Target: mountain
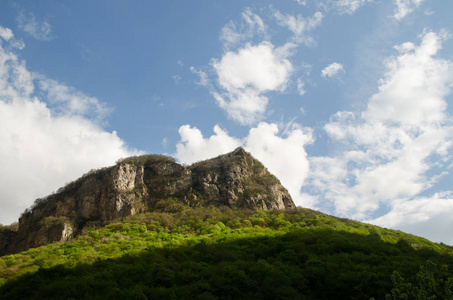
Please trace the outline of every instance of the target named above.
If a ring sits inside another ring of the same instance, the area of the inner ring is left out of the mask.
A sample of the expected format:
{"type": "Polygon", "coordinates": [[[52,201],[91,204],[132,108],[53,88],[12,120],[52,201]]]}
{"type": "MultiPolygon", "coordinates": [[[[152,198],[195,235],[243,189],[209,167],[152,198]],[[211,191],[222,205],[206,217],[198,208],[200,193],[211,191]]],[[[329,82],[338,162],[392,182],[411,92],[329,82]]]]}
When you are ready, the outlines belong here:
{"type": "Polygon", "coordinates": [[[6,255],[0,256],[0,299],[453,299],[453,247],[435,243],[420,237],[359,222],[327,215],[310,209],[296,208],[289,194],[266,168],[241,147],[231,153],[184,167],[167,156],[149,155],[121,159],[115,166],[90,172],[44,199],[38,199],[33,207],[25,212],[15,226],[0,226],[0,249],[6,255]]]}
{"type": "Polygon", "coordinates": [[[234,208],[261,209],[291,209],[295,207],[290,195],[275,176],[269,173],[265,167],[242,148],[237,148],[233,152],[186,167],[176,163],[173,158],[161,155],[147,155],[123,159],[112,167],[92,171],[75,181],[68,184],[56,193],[45,198],[36,200],[34,206],[21,215],[17,232],[4,230],[0,234],[0,254],[15,253],[59,241],[68,241],[81,232],[87,223],[94,222],[102,224],[108,221],[150,211],[163,200],[173,198],[189,206],[225,205],[234,208]]]}

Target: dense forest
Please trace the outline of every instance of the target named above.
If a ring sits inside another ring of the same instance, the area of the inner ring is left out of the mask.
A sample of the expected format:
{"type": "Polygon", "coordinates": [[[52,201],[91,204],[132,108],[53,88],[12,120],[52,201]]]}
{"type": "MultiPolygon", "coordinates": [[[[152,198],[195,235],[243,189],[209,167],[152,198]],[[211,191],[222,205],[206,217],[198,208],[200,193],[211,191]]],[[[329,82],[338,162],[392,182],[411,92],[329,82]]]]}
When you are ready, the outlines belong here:
{"type": "Polygon", "coordinates": [[[174,199],[168,199],[157,204],[153,212],[133,216],[104,224],[93,222],[78,237],[66,243],[55,243],[12,255],[0,257],[0,299],[256,299],[453,299],[453,247],[434,243],[419,237],[362,223],[330,216],[308,209],[258,211],[220,207],[191,208],[174,199]]]}

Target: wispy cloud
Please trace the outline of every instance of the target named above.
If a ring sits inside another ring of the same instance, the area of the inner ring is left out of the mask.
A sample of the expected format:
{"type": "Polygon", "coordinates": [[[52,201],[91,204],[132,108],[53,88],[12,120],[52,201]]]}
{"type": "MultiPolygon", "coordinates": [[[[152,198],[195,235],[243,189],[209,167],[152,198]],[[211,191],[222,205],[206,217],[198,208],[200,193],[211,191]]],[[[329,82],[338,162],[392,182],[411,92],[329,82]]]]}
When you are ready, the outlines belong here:
{"type": "Polygon", "coordinates": [[[299,95],[302,96],[306,93],[305,86],[305,84],[302,79],[299,78],[297,81],[297,90],[299,95]]]}
{"type": "Polygon", "coordinates": [[[48,41],[53,38],[52,33],[52,28],[50,24],[46,20],[38,21],[33,13],[27,13],[20,11],[16,19],[18,23],[18,27],[22,30],[36,39],[44,41],[48,41]]]}
{"type": "Polygon", "coordinates": [[[231,20],[223,27],[221,31],[220,38],[223,44],[225,49],[230,49],[239,45],[245,41],[252,38],[255,34],[263,37],[266,36],[267,28],[262,19],[259,15],[255,14],[251,8],[246,8],[242,14],[242,22],[235,22],[231,20]]]}
{"type": "Polygon", "coordinates": [[[176,85],[179,84],[179,83],[182,79],[183,78],[179,75],[173,75],[172,77],[174,81],[174,82],[176,85]]]}
{"type": "Polygon", "coordinates": [[[397,21],[399,21],[406,17],[409,14],[419,7],[424,1],[425,0],[394,0],[394,2],[396,6],[394,17],[397,21]]]}
{"type": "Polygon", "coordinates": [[[335,7],[340,13],[344,13],[351,14],[355,13],[359,8],[367,3],[374,1],[372,0],[339,0],[333,2],[335,7]]]}
{"type": "Polygon", "coordinates": [[[283,14],[278,10],[274,15],[279,25],[286,27],[294,34],[293,42],[297,44],[313,45],[314,41],[309,33],[315,28],[321,24],[324,15],[320,12],[316,12],[312,17],[304,17],[301,15],[294,16],[290,14],[283,14]]]}
{"type": "Polygon", "coordinates": [[[305,0],[293,0],[296,2],[301,5],[305,6],[307,3],[307,1],[305,0]]]}
{"type": "Polygon", "coordinates": [[[88,96],[74,88],[60,83],[55,80],[49,79],[41,75],[35,75],[34,77],[40,90],[47,101],[47,105],[52,109],[53,113],[66,116],[72,116],[76,115],[101,122],[112,112],[112,109],[108,107],[105,103],[100,102],[97,98],[88,96]]]}
{"type": "Polygon", "coordinates": [[[25,46],[24,42],[20,39],[15,38],[13,33],[11,29],[0,26],[0,45],[2,39],[7,42],[6,47],[15,48],[22,50],[25,46]]]}

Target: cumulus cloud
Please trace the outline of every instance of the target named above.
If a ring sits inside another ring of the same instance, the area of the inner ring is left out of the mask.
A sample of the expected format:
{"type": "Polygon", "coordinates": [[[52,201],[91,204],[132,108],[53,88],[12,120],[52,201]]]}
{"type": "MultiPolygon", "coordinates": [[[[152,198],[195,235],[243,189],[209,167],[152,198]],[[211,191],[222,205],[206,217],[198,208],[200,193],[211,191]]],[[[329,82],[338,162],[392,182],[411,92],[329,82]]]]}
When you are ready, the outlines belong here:
{"type": "Polygon", "coordinates": [[[442,40],[448,36],[444,33],[438,34],[432,32],[426,32],[419,47],[405,43],[403,47],[397,47],[400,55],[391,59],[387,63],[388,72],[383,82],[379,88],[379,92],[370,99],[367,109],[364,113],[364,117],[373,122],[396,122],[404,126],[415,126],[435,124],[444,120],[446,116],[445,111],[447,107],[445,96],[449,94],[452,82],[448,77],[452,75],[451,62],[435,57],[442,46],[442,40]]]}
{"type": "MultiPolygon", "coordinates": [[[[436,203],[443,203],[446,210],[451,208],[450,198],[420,198],[420,194],[430,188],[442,174],[436,173],[435,169],[447,165],[451,157],[453,130],[451,117],[446,114],[446,96],[450,94],[453,83],[453,63],[438,57],[436,53],[440,50],[445,33],[424,32],[419,45],[406,43],[396,48],[400,51],[396,56],[389,58],[386,63],[386,72],[380,82],[378,92],[371,97],[365,110],[360,114],[345,111],[336,113],[325,126],[325,130],[333,140],[343,146],[343,151],[332,157],[315,157],[310,160],[312,169],[311,187],[322,194],[325,200],[332,203],[336,212],[349,217],[364,218],[384,205],[389,205],[391,210],[387,216],[375,221],[397,226],[388,220],[395,220],[399,209],[414,215],[418,208],[422,209],[421,203],[434,207],[436,203]],[[438,199],[430,204],[428,199],[438,199]]],[[[429,219],[435,222],[436,210],[425,210],[424,213],[430,215],[429,219]]],[[[423,222],[422,218],[417,219],[412,217],[414,229],[423,222]]]]}
{"type": "Polygon", "coordinates": [[[248,87],[262,91],[275,90],[280,90],[284,88],[287,79],[292,69],[291,63],[284,58],[277,56],[274,50],[274,46],[268,42],[264,42],[256,46],[248,45],[237,52],[227,52],[220,61],[214,61],[213,65],[218,75],[219,83],[225,90],[236,90],[245,89],[248,87]]]}
{"type": "Polygon", "coordinates": [[[325,78],[328,77],[330,78],[335,76],[339,74],[340,72],[344,72],[344,69],[342,64],[335,62],[325,67],[321,72],[321,76],[325,78]]]}
{"type": "Polygon", "coordinates": [[[0,129],[0,163],[2,170],[0,177],[0,222],[7,223],[15,221],[23,210],[31,205],[36,198],[45,196],[91,169],[113,164],[118,158],[128,156],[135,152],[129,150],[123,141],[117,136],[116,132],[107,132],[99,124],[109,110],[106,106],[95,98],[87,96],[75,89],[33,73],[28,70],[24,61],[20,60],[15,49],[7,46],[14,39],[9,37],[9,42],[2,36],[3,42],[0,46],[0,129]]]}
{"type": "Polygon", "coordinates": [[[277,49],[269,42],[264,42],[256,46],[248,45],[236,52],[230,51],[224,54],[220,60],[213,60],[212,65],[217,75],[218,83],[223,92],[221,93],[214,92],[213,94],[217,101],[220,107],[226,110],[229,116],[242,124],[251,124],[260,119],[265,110],[268,100],[263,94],[270,91],[282,91],[285,89],[290,76],[293,69],[292,65],[285,56],[280,55],[278,47],[277,49]]]}
{"type": "Polygon", "coordinates": [[[213,128],[215,134],[208,138],[204,138],[201,132],[198,128],[185,125],[179,128],[179,132],[181,139],[176,148],[177,150],[175,155],[181,163],[190,164],[208,158],[214,157],[226,153],[230,152],[242,144],[239,140],[229,136],[227,132],[222,129],[217,125],[213,128]]]}
{"type": "Polygon", "coordinates": [[[394,0],[394,2],[396,6],[395,13],[393,17],[398,21],[402,20],[404,18],[409,14],[420,6],[424,0],[394,0]]]}
{"type": "Polygon", "coordinates": [[[299,206],[310,207],[314,204],[312,198],[306,196],[300,193],[309,172],[309,163],[305,149],[305,146],[314,142],[311,129],[296,126],[288,129],[284,135],[279,135],[279,125],[262,122],[255,128],[250,129],[249,134],[245,139],[245,148],[249,151],[268,168],[271,173],[278,177],[281,182],[288,190],[292,196],[295,203],[299,206]]]}
{"type": "Polygon", "coordinates": [[[313,203],[311,196],[301,194],[301,188],[308,175],[309,167],[305,146],[312,143],[313,139],[311,130],[292,123],[286,129],[281,135],[278,125],[262,122],[250,130],[248,136],[242,139],[229,136],[228,133],[216,125],[214,128],[214,134],[206,139],[198,128],[193,128],[188,125],[181,126],[179,130],[181,139],[177,146],[177,151],[175,155],[181,162],[188,164],[232,151],[238,146],[242,146],[267,167],[269,171],[278,177],[291,194],[296,204],[311,207],[313,203]]]}
{"type": "Polygon", "coordinates": [[[48,41],[52,39],[52,30],[51,26],[48,22],[44,20],[40,22],[36,20],[36,16],[32,13],[27,13],[20,11],[16,19],[18,23],[18,27],[22,30],[36,39],[44,41],[48,41]]]}
{"type": "MultiPolygon", "coordinates": [[[[200,84],[208,88],[220,108],[224,109],[230,118],[238,122],[242,125],[253,125],[260,121],[264,118],[269,100],[268,96],[269,92],[284,92],[289,84],[294,68],[289,59],[301,44],[312,45],[314,40],[309,33],[321,23],[323,16],[321,12],[317,12],[311,17],[294,16],[276,11],[273,15],[280,26],[287,27],[293,34],[290,40],[280,46],[276,46],[270,42],[266,35],[267,27],[261,18],[247,7],[242,14],[242,24],[231,21],[225,25],[221,32],[220,37],[224,44],[225,51],[221,57],[212,59],[209,70],[196,69],[191,66],[191,71],[199,76],[200,84]],[[249,41],[257,36],[266,38],[261,43],[255,44],[249,41]]],[[[300,95],[305,94],[304,83],[298,79],[297,90],[300,95]]]]}

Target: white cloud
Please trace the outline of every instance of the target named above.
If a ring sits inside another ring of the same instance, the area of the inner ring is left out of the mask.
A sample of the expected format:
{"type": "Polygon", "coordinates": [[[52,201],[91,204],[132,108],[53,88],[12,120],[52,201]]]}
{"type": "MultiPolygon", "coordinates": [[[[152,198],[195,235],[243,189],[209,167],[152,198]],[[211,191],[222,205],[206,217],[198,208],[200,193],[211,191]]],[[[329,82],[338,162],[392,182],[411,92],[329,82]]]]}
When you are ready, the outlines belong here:
{"type": "Polygon", "coordinates": [[[268,42],[264,42],[256,46],[248,45],[237,52],[227,52],[220,61],[213,61],[213,67],[217,72],[220,85],[225,89],[231,91],[245,89],[249,87],[260,91],[281,90],[285,88],[285,84],[292,69],[291,63],[283,57],[278,57],[274,50],[274,46],[268,42]]]}
{"type": "Polygon", "coordinates": [[[301,194],[301,189],[309,173],[309,163],[305,149],[305,146],[313,143],[312,130],[305,128],[297,127],[287,130],[287,134],[283,137],[279,135],[279,129],[277,125],[260,122],[256,128],[251,128],[249,134],[245,139],[245,146],[247,151],[251,152],[253,156],[263,163],[271,173],[275,175],[288,190],[297,206],[312,207],[313,205],[312,199],[301,194]]]}
{"type": "Polygon", "coordinates": [[[356,12],[359,8],[369,2],[371,2],[374,0],[339,0],[334,2],[337,9],[338,9],[340,13],[345,13],[352,14],[356,12]]]}
{"type": "Polygon", "coordinates": [[[394,18],[399,21],[406,17],[409,14],[420,6],[424,0],[394,0],[396,7],[395,11],[394,18]]]}
{"type": "Polygon", "coordinates": [[[307,1],[303,0],[293,0],[295,1],[299,4],[305,6],[307,3],[307,1]]]}
{"type": "Polygon", "coordinates": [[[81,92],[39,75],[35,76],[27,70],[25,62],[20,61],[17,54],[0,44],[0,129],[0,141],[0,165],[2,169],[0,176],[0,222],[7,223],[15,221],[21,212],[32,204],[36,198],[45,196],[91,169],[113,164],[118,158],[133,154],[115,132],[106,132],[97,122],[104,117],[108,109],[95,98],[86,96],[81,92]]]}
{"type": "Polygon", "coordinates": [[[418,202],[410,202],[434,184],[442,174],[436,174],[435,169],[447,164],[451,157],[453,133],[452,120],[446,113],[446,96],[451,93],[453,82],[453,63],[436,56],[441,47],[443,34],[424,32],[420,46],[406,43],[399,47],[398,55],[387,60],[386,65],[387,71],[382,79],[377,93],[370,98],[367,109],[360,115],[349,112],[339,112],[333,116],[325,128],[330,137],[342,146],[344,150],[331,157],[316,157],[311,159],[312,171],[310,182],[312,188],[323,195],[324,199],[332,203],[337,213],[348,217],[365,218],[385,203],[397,208],[398,201],[406,201],[408,206],[418,202]]]}
{"type": "Polygon", "coordinates": [[[25,13],[21,11],[18,15],[16,19],[18,23],[18,27],[36,39],[44,41],[48,41],[52,39],[52,29],[50,24],[46,21],[38,22],[34,14],[32,13],[25,13]]]}
{"type": "Polygon", "coordinates": [[[343,65],[339,63],[335,62],[325,67],[321,72],[321,76],[325,78],[328,77],[330,78],[335,76],[339,73],[344,71],[343,65]]]}
{"type": "Polygon", "coordinates": [[[291,194],[296,204],[310,207],[313,203],[312,197],[301,194],[300,190],[306,179],[309,171],[309,164],[304,146],[313,143],[313,139],[311,130],[301,127],[292,123],[285,131],[284,135],[279,135],[279,129],[277,125],[260,122],[257,127],[250,129],[248,136],[241,140],[230,136],[217,125],[214,128],[214,134],[208,138],[203,137],[201,131],[196,128],[192,128],[188,125],[181,126],[179,130],[181,141],[177,145],[177,153],[174,155],[183,163],[191,163],[212,157],[232,151],[238,146],[242,146],[265,165],[271,173],[278,177],[291,194]]]}
{"type": "Polygon", "coordinates": [[[246,8],[242,14],[242,23],[238,24],[236,22],[230,21],[223,27],[221,31],[220,38],[225,48],[228,49],[238,45],[248,39],[250,39],[256,34],[260,36],[266,36],[267,27],[264,23],[260,16],[254,13],[251,8],[246,8]]]}
{"type": "Polygon", "coordinates": [[[254,14],[250,8],[246,8],[244,12],[242,13],[242,17],[247,24],[248,24],[252,31],[257,31],[258,33],[265,34],[266,32],[266,26],[262,20],[261,17],[256,14],[254,14]]]}
{"type": "Polygon", "coordinates": [[[302,96],[306,93],[305,86],[305,85],[302,79],[299,78],[297,82],[297,90],[299,95],[302,96]]]}
{"type": "Polygon", "coordinates": [[[7,48],[16,48],[20,50],[22,50],[25,46],[25,45],[22,40],[14,38],[14,35],[11,29],[0,26],[0,46],[2,43],[2,39],[8,42],[5,46],[7,48]]]}
{"type": "Polygon", "coordinates": [[[68,116],[73,115],[77,115],[95,119],[100,122],[112,112],[111,108],[107,107],[105,103],[100,102],[97,98],[88,96],[72,87],[69,87],[54,80],[49,79],[39,75],[35,76],[40,91],[44,93],[44,96],[47,101],[47,105],[51,107],[54,114],[56,113],[68,116]]]}
{"type": "MultiPolygon", "coordinates": [[[[208,88],[220,107],[226,111],[229,117],[243,125],[252,125],[262,120],[265,114],[269,100],[267,93],[272,92],[284,92],[294,71],[293,66],[289,60],[301,43],[313,44],[313,40],[308,33],[320,24],[323,17],[322,13],[317,12],[311,17],[304,18],[300,16],[284,15],[278,11],[273,14],[280,25],[289,28],[293,33],[293,37],[280,47],[276,47],[270,42],[266,40],[256,45],[249,42],[244,45],[244,41],[258,35],[266,38],[267,27],[259,16],[253,13],[248,7],[242,14],[243,23],[239,25],[235,22],[231,21],[223,28],[220,37],[224,44],[225,52],[220,59],[212,58],[211,65],[214,76],[202,70],[197,70],[192,67],[191,71],[200,76],[200,84],[208,88]],[[230,50],[231,47],[239,45],[235,50],[230,50]]],[[[298,80],[297,90],[300,95],[305,94],[304,82],[298,80]]]]}
{"type": "Polygon", "coordinates": [[[230,22],[225,25],[221,30],[220,39],[224,45],[224,46],[228,48],[241,42],[245,39],[244,34],[241,34],[238,29],[236,23],[230,20],[230,22]]]}
{"type": "Polygon", "coordinates": [[[12,29],[1,27],[0,25],[0,37],[6,41],[8,41],[15,36],[13,34],[11,30],[12,29]]]}
{"type": "Polygon", "coordinates": [[[368,222],[384,227],[397,229],[426,237],[435,242],[443,242],[453,246],[453,238],[451,235],[451,228],[453,228],[453,220],[452,216],[453,208],[453,195],[450,191],[449,193],[437,193],[430,197],[422,197],[411,200],[395,201],[391,203],[391,210],[386,214],[368,222]]]}
{"type": "Polygon", "coordinates": [[[190,125],[184,125],[179,128],[179,133],[181,137],[181,141],[176,146],[177,151],[175,155],[178,160],[186,164],[190,164],[204,159],[211,158],[226,153],[230,152],[242,144],[239,140],[229,136],[227,132],[223,130],[217,125],[213,128],[215,134],[208,138],[204,138],[200,130],[195,127],[192,128],[190,125]]]}
{"type": "Polygon", "coordinates": [[[380,87],[378,93],[371,98],[367,109],[364,113],[364,117],[374,122],[397,122],[402,125],[415,126],[443,121],[447,104],[444,98],[450,91],[452,83],[447,77],[452,75],[452,63],[435,57],[442,44],[442,36],[432,32],[428,32],[423,35],[421,44],[418,48],[414,46],[410,47],[405,42],[404,47],[397,47],[400,51],[399,56],[391,59],[387,64],[388,71],[380,87]]]}
{"type": "Polygon", "coordinates": [[[312,37],[307,34],[322,23],[323,16],[321,12],[316,12],[313,16],[309,18],[305,18],[300,15],[295,16],[288,14],[283,14],[277,11],[274,15],[279,25],[286,27],[294,34],[294,41],[298,44],[312,45],[314,42],[312,37]]]}
{"type": "Polygon", "coordinates": [[[190,71],[194,74],[198,75],[200,80],[196,83],[198,84],[205,87],[211,88],[211,86],[209,78],[206,72],[202,70],[197,70],[195,67],[191,66],[190,69],[190,71]]]}
{"type": "Polygon", "coordinates": [[[265,110],[268,100],[263,94],[270,91],[282,91],[285,89],[293,68],[291,63],[283,56],[279,55],[279,48],[275,49],[270,42],[264,42],[256,46],[248,45],[237,52],[230,51],[224,54],[220,61],[216,60],[211,61],[218,78],[218,83],[224,93],[212,92],[218,102],[219,106],[226,110],[230,117],[242,124],[251,124],[260,119],[265,110]]]}

